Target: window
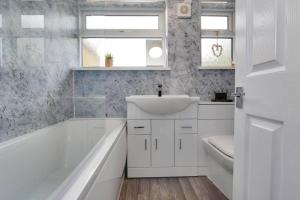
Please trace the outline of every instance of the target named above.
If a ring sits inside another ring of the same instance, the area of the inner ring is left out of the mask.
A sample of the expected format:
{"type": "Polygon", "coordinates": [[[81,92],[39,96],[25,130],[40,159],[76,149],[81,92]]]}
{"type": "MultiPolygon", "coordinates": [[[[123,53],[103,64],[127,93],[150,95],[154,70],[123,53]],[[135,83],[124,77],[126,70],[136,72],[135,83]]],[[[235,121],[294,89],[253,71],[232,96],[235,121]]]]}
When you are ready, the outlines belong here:
{"type": "Polygon", "coordinates": [[[86,29],[146,29],[150,29],[156,30],[154,29],[159,29],[159,22],[158,24],[159,19],[158,16],[86,16],[86,29]]]}
{"type": "Polygon", "coordinates": [[[127,10],[93,11],[82,11],[81,40],[81,58],[83,67],[105,67],[105,56],[107,53],[111,53],[113,57],[113,66],[118,67],[162,67],[166,65],[166,44],[165,21],[165,15],[164,10],[156,10],[152,11],[139,9],[138,11],[127,10]]]}
{"type": "Polygon", "coordinates": [[[82,38],[83,52],[83,63],[85,68],[86,67],[105,66],[105,59],[104,57],[106,53],[112,53],[114,58],[113,65],[117,67],[133,67],[152,66],[163,65],[163,60],[161,59],[162,55],[162,39],[142,38],[82,38]]]}
{"type": "Polygon", "coordinates": [[[233,44],[234,40],[233,19],[233,13],[221,12],[203,12],[201,19],[201,67],[213,67],[224,68],[233,66],[233,51],[234,53],[233,44]]]}
{"type": "Polygon", "coordinates": [[[228,25],[228,16],[202,16],[201,19],[201,25],[202,29],[207,30],[228,30],[229,26],[228,25]]]}
{"type": "Polygon", "coordinates": [[[202,66],[223,67],[232,65],[232,39],[224,38],[220,39],[219,37],[218,42],[216,38],[202,38],[201,41],[201,51],[202,53],[201,58],[202,62],[202,66]],[[221,46],[216,46],[219,45],[221,46]]]}

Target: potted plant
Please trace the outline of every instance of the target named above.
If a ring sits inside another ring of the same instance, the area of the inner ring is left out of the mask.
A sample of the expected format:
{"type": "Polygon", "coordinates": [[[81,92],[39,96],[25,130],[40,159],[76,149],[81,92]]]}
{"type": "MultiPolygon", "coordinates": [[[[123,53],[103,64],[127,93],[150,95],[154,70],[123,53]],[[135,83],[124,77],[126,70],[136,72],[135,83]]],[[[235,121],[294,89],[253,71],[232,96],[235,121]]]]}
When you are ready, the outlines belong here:
{"type": "Polygon", "coordinates": [[[105,66],[108,67],[112,67],[113,65],[113,57],[111,53],[106,53],[105,56],[105,66]]]}

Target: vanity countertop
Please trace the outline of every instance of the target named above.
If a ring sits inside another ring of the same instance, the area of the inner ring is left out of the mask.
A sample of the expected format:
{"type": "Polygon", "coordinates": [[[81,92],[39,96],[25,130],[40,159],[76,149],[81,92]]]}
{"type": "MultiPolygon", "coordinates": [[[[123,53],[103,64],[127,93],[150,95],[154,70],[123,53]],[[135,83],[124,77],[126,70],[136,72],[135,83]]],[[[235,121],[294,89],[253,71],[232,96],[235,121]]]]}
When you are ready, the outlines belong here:
{"type": "Polygon", "coordinates": [[[200,100],[199,105],[234,105],[235,102],[219,102],[205,101],[201,101],[200,100]]]}

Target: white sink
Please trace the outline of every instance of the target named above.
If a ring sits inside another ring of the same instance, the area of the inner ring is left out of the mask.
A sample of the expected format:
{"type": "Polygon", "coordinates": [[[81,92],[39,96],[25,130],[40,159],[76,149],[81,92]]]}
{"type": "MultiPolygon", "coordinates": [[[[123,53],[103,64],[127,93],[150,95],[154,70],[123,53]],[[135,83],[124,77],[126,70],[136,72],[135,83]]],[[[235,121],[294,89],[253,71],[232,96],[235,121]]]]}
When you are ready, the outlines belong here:
{"type": "Polygon", "coordinates": [[[187,95],[165,95],[161,97],[160,97],[153,95],[142,95],[140,96],[134,96],[126,97],[126,101],[130,103],[134,103],[137,106],[144,111],[148,113],[155,114],[164,115],[171,114],[179,112],[183,110],[191,104],[194,103],[199,102],[200,98],[196,97],[191,97],[187,95]]]}

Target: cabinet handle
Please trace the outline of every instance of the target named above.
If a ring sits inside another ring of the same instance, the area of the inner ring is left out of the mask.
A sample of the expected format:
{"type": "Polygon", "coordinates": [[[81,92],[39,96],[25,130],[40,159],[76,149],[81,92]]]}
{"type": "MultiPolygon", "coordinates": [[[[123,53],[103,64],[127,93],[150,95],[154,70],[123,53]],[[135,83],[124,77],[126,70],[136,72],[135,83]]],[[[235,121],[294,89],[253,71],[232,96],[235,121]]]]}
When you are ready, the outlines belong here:
{"type": "Polygon", "coordinates": [[[155,148],[157,151],[158,147],[158,141],[159,140],[155,139],[155,148]]]}
{"type": "Polygon", "coordinates": [[[182,147],[182,139],[179,139],[179,148],[181,151],[182,147]]]}
{"type": "Polygon", "coordinates": [[[144,142],[146,143],[144,143],[145,147],[145,150],[147,150],[147,140],[146,138],[144,142]]]}
{"type": "Polygon", "coordinates": [[[134,129],[144,129],[146,127],[142,126],[135,126],[134,129]]]}
{"type": "Polygon", "coordinates": [[[192,129],[194,127],[190,126],[183,126],[180,128],[185,129],[192,129]]]}

